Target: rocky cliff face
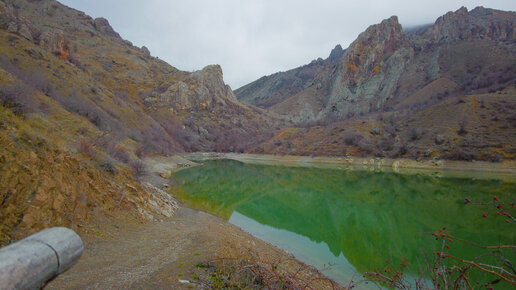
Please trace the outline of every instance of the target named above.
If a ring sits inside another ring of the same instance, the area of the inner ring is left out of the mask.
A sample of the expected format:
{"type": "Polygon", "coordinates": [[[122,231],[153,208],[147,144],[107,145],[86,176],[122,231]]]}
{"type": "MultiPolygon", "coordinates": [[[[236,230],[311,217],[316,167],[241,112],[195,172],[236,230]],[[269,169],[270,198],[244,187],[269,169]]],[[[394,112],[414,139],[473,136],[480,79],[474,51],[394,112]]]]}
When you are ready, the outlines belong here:
{"type": "Polygon", "coordinates": [[[412,56],[413,51],[406,48],[406,41],[397,17],[393,16],[379,24],[370,27],[354,41],[344,55],[340,66],[331,85],[330,92],[327,105],[318,112],[317,119],[332,115],[343,116],[353,112],[366,112],[372,109],[381,107],[384,102],[394,94],[400,74],[412,56]]]}
{"type": "MultiPolygon", "coordinates": [[[[319,67],[312,79],[305,80],[307,86],[290,95],[281,95],[269,109],[285,116],[298,123],[296,127],[284,129],[268,141],[253,149],[254,152],[302,155],[337,155],[423,158],[497,161],[516,158],[516,150],[512,144],[516,141],[516,127],[514,111],[516,107],[516,40],[514,36],[516,20],[516,13],[500,11],[480,7],[468,12],[464,7],[441,17],[432,25],[427,25],[404,32],[395,16],[368,28],[343,53],[337,61],[319,67]]],[[[240,89],[236,91],[239,98],[254,101],[252,91],[260,92],[265,88],[271,88],[268,79],[262,79],[243,87],[254,89],[250,91],[240,89]]],[[[273,75],[275,79],[285,78],[288,72],[273,75]]],[[[271,89],[269,93],[273,95],[277,92],[271,89]]]]}
{"type": "Polygon", "coordinates": [[[276,81],[289,78],[293,73],[303,71],[304,66],[295,70],[266,77],[236,90],[237,98],[264,107],[286,116],[297,122],[305,122],[347,117],[379,111],[391,111],[407,105],[415,105],[407,99],[413,99],[419,102],[430,102],[438,96],[464,93],[485,92],[502,88],[511,84],[516,77],[515,60],[515,33],[516,13],[500,11],[479,7],[469,12],[464,8],[448,13],[437,20],[434,25],[416,33],[404,33],[398,19],[394,16],[368,28],[340,55],[338,62],[333,52],[329,59],[314,68],[309,78],[296,85],[290,84],[279,89],[275,85],[276,81]],[[446,90],[440,89],[436,83],[446,83],[446,90]],[[271,100],[266,105],[260,100],[271,100]]]}

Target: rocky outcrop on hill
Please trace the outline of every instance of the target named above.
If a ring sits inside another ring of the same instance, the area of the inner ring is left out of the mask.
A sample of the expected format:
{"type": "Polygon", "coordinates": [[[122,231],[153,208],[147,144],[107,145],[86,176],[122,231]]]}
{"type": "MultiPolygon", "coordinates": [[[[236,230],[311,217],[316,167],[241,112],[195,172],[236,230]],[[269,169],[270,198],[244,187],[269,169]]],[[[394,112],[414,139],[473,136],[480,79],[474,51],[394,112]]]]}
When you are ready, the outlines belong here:
{"type": "Polygon", "coordinates": [[[23,37],[32,42],[39,42],[39,38],[41,34],[41,31],[33,25],[31,23],[28,19],[20,14],[18,9],[17,9],[12,6],[2,2],[0,2],[0,28],[19,35],[23,37]]]}
{"type": "Polygon", "coordinates": [[[328,103],[324,108],[314,108],[318,114],[318,119],[332,115],[344,116],[354,112],[366,112],[381,107],[386,100],[394,94],[399,77],[414,52],[409,49],[405,48],[406,41],[397,17],[393,16],[379,24],[371,26],[352,43],[343,56],[341,66],[335,76],[335,80],[331,85],[328,103]]]}
{"type": "Polygon", "coordinates": [[[144,99],[148,107],[161,107],[166,106],[177,110],[209,107],[216,104],[224,105],[228,102],[239,103],[233,93],[230,87],[224,83],[222,70],[219,65],[210,65],[199,71],[194,72],[187,78],[183,81],[179,81],[168,84],[162,85],[161,91],[151,91],[144,99]]]}
{"type": "Polygon", "coordinates": [[[516,13],[478,7],[469,12],[464,8],[448,13],[436,20],[435,24],[412,33],[405,33],[395,16],[370,27],[364,32],[344,51],[337,49],[332,52],[329,58],[313,69],[307,78],[295,85],[291,83],[281,86],[277,85],[278,81],[291,79],[293,74],[305,71],[307,66],[290,71],[262,78],[235,91],[239,99],[289,117],[294,121],[300,123],[338,118],[342,119],[373,112],[398,110],[402,107],[429,104],[455,94],[473,93],[494,91],[513,85],[516,76],[515,41],[515,33],[516,13]],[[445,91],[435,82],[448,84],[445,91]]]}
{"type": "Polygon", "coordinates": [[[465,40],[482,39],[488,39],[498,41],[516,41],[516,31],[514,28],[514,21],[515,17],[513,12],[508,12],[491,9],[487,9],[483,7],[478,7],[468,12],[467,8],[463,7],[454,12],[449,12],[443,16],[439,17],[433,26],[426,30],[423,35],[426,40],[433,42],[449,42],[465,40]]]}
{"type": "Polygon", "coordinates": [[[114,30],[109,23],[107,19],[103,18],[95,18],[93,22],[93,27],[94,25],[95,29],[101,33],[110,37],[117,38],[121,38],[119,34],[116,32],[114,30]]]}

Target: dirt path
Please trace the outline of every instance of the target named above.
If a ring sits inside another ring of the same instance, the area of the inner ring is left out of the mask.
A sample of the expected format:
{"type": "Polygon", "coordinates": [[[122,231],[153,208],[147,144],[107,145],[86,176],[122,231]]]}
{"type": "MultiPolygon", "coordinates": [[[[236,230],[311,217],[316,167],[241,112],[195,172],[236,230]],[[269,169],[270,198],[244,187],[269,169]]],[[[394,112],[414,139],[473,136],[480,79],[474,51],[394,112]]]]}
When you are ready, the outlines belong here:
{"type": "Polygon", "coordinates": [[[107,233],[111,238],[83,237],[85,251],[79,263],[47,285],[46,289],[164,289],[175,289],[202,288],[198,280],[204,280],[201,275],[207,275],[206,270],[199,269],[196,265],[223,256],[227,258],[242,257],[254,253],[263,261],[288,261],[288,267],[293,269],[304,268],[313,273],[314,270],[298,261],[284,251],[254,237],[240,229],[212,215],[181,206],[174,217],[164,221],[111,230],[107,233]]]}

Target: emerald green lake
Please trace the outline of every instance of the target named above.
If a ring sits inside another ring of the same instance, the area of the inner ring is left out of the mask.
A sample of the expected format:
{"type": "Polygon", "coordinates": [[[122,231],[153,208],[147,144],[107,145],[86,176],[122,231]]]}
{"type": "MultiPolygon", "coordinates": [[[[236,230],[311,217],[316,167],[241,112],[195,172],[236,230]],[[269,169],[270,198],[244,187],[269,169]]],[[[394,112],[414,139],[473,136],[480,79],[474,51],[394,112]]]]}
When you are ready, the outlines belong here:
{"type": "MultiPolygon", "coordinates": [[[[420,174],[403,175],[391,172],[383,172],[275,166],[248,164],[227,160],[204,161],[204,165],[183,170],[172,176],[178,186],[174,188],[174,194],[188,205],[208,211],[222,217],[259,238],[285,249],[299,259],[320,269],[332,265],[322,273],[342,283],[346,283],[355,273],[398,265],[404,256],[412,265],[407,271],[408,276],[414,275],[422,261],[422,250],[430,258],[440,244],[429,234],[444,227],[455,236],[484,245],[514,244],[515,223],[505,223],[505,217],[495,215],[496,210],[464,203],[465,198],[478,202],[491,202],[495,195],[508,203],[515,201],[516,183],[497,180],[479,180],[464,178],[443,178],[420,174]],[[489,212],[489,218],[482,218],[482,212],[489,212]]],[[[459,242],[452,242],[450,254],[471,260],[483,251],[459,242]]]]}

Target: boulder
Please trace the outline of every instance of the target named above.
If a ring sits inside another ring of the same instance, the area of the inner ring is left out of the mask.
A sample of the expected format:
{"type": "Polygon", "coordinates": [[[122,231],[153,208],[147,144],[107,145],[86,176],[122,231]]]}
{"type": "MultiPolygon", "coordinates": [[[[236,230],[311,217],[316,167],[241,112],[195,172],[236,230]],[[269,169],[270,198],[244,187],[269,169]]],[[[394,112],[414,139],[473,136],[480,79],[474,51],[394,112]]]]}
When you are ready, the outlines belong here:
{"type": "Polygon", "coordinates": [[[443,136],[439,134],[437,135],[436,135],[434,140],[436,145],[441,145],[443,144],[445,140],[443,136]]]}
{"type": "Polygon", "coordinates": [[[374,127],[374,128],[370,130],[370,133],[373,135],[379,135],[380,133],[380,129],[378,127],[374,127]]]}

